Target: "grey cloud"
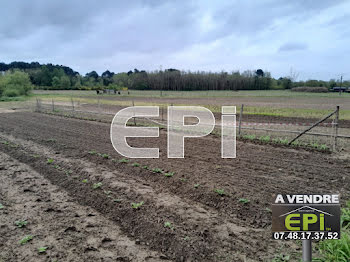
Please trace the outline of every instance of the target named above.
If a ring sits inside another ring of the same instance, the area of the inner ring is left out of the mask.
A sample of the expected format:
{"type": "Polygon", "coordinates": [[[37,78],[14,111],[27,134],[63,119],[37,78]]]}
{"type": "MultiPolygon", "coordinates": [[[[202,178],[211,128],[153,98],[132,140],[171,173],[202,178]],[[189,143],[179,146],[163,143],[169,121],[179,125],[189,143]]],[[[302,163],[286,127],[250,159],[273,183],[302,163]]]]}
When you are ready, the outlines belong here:
{"type": "Polygon", "coordinates": [[[279,47],[278,51],[282,52],[295,51],[305,50],[309,47],[304,43],[291,42],[287,43],[286,43],[279,47]]]}
{"type": "MultiPolygon", "coordinates": [[[[217,2],[210,1],[142,0],[123,1],[107,0],[103,1],[89,0],[50,0],[34,0],[28,1],[12,0],[2,4],[0,11],[0,58],[5,62],[16,60],[48,62],[64,64],[85,72],[94,69],[101,72],[107,68],[114,71],[124,71],[137,66],[146,69],[158,69],[153,65],[162,65],[172,67],[174,61],[184,69],[212,67],[222,69],[221,65],[232,65],[228,70],[249,66],[245,60],[258,64],[263,62],[258,59],[264,59],[263,63],[279,70],[281,66],[276,66],[277,62],[270,50],[278,50],[277,55],[283,53],[287,73],[291,64],[295,63],[294,57],[288,57],[288,53],[298,50],[313,49],[312,43],[302,43],[307,35],[300,36],[300,42],[291,41],[280,35],[309,21],[315,16],[323,12],[327,17],[327,10],[345,2],[343,1],[321,0],[317,1],[307,0],[294,0],[234,1],[229,0],[217,2]]],[[[346,40],[344,24],[340,18],[329,16],[329,23],[321,26],[332,28],[343,26],[341,31],[335,36],[346,40]]],[[[327,54],[327,43],[320,43],[327,54]]],[[[317,35],[317,27],[315,31],[309,33],[317,35]]],[[[337,50],[341,51],[342,47],[338,45],[337,50]]],[[[343,50],[349,45],[344,44],[343,50]]],[[[343,14],[345,21],[348,17],[343,14]]]]}

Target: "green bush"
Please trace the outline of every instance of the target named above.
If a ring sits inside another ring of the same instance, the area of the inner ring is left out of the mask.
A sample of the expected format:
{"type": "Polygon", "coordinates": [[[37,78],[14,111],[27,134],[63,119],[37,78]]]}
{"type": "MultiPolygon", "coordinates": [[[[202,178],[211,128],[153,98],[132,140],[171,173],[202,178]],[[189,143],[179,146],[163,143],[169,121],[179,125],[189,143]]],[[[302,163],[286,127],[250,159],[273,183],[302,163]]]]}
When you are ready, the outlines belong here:
{"type": "Polygon", "coordinates": [[[20,94],[19,90],[15,89],[10,89],[8,88],[3,91],[3,96],[8,97],[15,97],[20,96],[20,94]]]}
{"type": "Polygon", "coordinates": [[[0,76],[0,96],[12,97],[28,95],[30,91],[31,91],[33,87],[30,80],[29,76],[27,73],[19,71],[15,71],[13,72],[9,72],[4,75],[0,76]]]}

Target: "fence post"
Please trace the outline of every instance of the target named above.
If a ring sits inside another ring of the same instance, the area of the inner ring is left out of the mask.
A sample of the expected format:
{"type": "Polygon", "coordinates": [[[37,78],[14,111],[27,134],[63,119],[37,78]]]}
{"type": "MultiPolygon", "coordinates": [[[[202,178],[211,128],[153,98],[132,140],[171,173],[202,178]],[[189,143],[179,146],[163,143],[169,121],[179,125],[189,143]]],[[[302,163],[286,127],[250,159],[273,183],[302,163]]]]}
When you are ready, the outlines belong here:
{"type": "Polygon", "coordinates": [[[333,148],[334,153],[337,149],[337,145],[338,129],[339,113],[339,106],[337,106],[335,117],[335,123],[334,121],[335,129],[334,139],[333,148]]]}
{"type": "Polygon", "coordinates": [[[241,107],[239,119],[239,127],[238,134],[240,137],[241,133],[241,125],[243,112],[244,108],[244,104],[242,104],[241,107]]]}

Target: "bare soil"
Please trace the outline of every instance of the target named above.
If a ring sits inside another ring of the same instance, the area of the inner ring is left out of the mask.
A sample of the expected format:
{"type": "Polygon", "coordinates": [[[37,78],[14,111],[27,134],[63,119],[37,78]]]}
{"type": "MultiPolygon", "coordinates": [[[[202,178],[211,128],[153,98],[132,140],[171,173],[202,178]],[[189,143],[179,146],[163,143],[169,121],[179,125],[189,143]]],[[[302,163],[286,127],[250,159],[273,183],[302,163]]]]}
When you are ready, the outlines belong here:
{"type": "Polygon", "coordinates": [[[0,210],[1,232],[4,237],[0,239],[0,261],[21,261],[23,257],[36,261],[41,261],[35,249],[48,242],[49,247],[46,255],[52,262],[56,258],[62,261],[138,261],[174,260],[179,261],[270,261],[277,252],[292,252],[301,248],[292,242],[272,241],[271,236],[271,214],[269,209],[272,195],[278,193],[340,193],[343,201],[350,198],[350,162],[346,159],[338,159],[335,155],[240,142],[238,142],[237,159],[220,159],[220,140],[214,136],[197,139],[185,139],[185,159],[166,159],[166,132],[161,132],[160,138],[148,139],[128,139],[131,145],[141,147],[160,147],[161,159],[135,159],[124,163],[119,161],[124,158],[114,151],[109,138],[109,124],[34,113],[0,113],[0,131],[1,171],[0,201],[6,208],[0,210]],[[22,246],[17,243],[23,232],[12,224],[22,216],[30,222],[24,232],[35,236],[31,242],[22,246]],[[166,172],[174,172],[174,176],[168,178],[163,174],[151,172],[153,168],[159,168],[166,172]],[[132,208],[132,203],[140,203],[145,202],[139,209],[132,208]],[[224,189],[225,195],[219,195],[214,189],[224,189]],[[249,199],[249,204],[240,203],[241,198],[249,199]],[[96,189],[92,187],[100,181],[103,185],[96,189]],[[53,163],[48,163],[47,159],[53,159],[53,163]],[[95,227],[88,227],[88,223],[92,223],[95,227]],[[128,244],[124,248],[124,239],[128,244]]]}

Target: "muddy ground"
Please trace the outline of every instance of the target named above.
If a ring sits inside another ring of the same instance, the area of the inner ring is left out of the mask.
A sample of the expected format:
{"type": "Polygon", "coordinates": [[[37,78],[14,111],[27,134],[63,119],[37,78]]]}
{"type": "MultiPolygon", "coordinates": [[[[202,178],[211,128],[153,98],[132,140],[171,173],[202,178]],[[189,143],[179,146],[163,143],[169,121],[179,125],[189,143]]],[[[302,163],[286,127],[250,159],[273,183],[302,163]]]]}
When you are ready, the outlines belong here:
{"type": "Polygon", "coordinates": [[[161,132],[160,138],[148,139],[137,138],[129,141],[132,145],[142,147],[160,147],[161,159],[135,159],[127,162],[113,150],[109,137],[109,124],[35,113],[0,113],[0,181],[0,202],[4,207],[0,212],[1,229],[0,250],[0,261],[51,261],[156,261],[160,260],[189,261],[271,261],[275,254],[297,252],[300,247],[294,243],[271,240],[271,222],[270,203],[273,193],[340,193],[343,201],[350,198],[350,161],[345,159],[338,159],[336,155],[247,143],[238,141],[237,159],[220,159],[220,140],[214,136],[197,139],[185,139],[185,159],[166,159],[166,132],[161,132]],[[35,237],[24,246],[17,243],[22,237],[29,234],[35,237]],[[14,221],[27,218],[29,224],[23,228],[16,228],[14,221]],[[174,172],[173,176],[167,178],[164,174],[152,172],[155,167],[167,172],[174,172]],[[37,249],[41,246],[49,246],[45,254],[38,254],[37,249]],[[219,195],[214,189],[224,189],[225,195],[219,195]],[[138,208],[132,208],[132,203],[144,203],[138,208]],[[248,204],[240,203],[240,198],[249,200],[248,204]]]}

